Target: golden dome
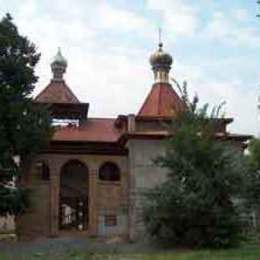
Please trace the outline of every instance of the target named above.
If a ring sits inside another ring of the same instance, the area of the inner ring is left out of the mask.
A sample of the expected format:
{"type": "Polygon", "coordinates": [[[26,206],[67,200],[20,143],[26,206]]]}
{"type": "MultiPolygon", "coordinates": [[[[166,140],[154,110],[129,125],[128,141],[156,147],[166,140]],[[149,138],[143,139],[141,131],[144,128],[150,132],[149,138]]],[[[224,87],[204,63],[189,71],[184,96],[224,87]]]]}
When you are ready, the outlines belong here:
{"type": "Polygon", "coordinates": [[[159,49],[151,55],[150,60],[150,64],[152,65],[152,69],[155,70],[162,68],[167,69],[165,70],[170,70],[170,68],[172,64],[173,60],[171,55],[163,51],[162,46],[163,48],[163,44],[161,43],[159,43],[159,49]]]}

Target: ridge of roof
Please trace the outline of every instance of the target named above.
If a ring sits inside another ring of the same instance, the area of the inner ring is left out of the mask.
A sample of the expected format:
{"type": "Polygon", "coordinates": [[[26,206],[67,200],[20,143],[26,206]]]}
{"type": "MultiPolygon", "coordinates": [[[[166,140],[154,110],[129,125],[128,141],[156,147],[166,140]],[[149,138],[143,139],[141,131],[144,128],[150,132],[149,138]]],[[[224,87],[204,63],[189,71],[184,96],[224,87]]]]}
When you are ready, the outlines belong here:
{"type": "Polygon", "coordinates": [[[137,115],[145,117],[145,116],[150,117],[171,117],[174,113],[178,109],[182,108],[184,105],[182,101],[178,95],[169,83],[155,83],[150,91],[137,115]]]}
{"type": "Polygon", "coordinates": [[[57,81],[51,80],[49,84],[34,98],[34,101],[42,103],[80,103],[79,99],[76,96],[73,92],[68,86],[65,82],[64,80],[60,81],[57,81]]]}

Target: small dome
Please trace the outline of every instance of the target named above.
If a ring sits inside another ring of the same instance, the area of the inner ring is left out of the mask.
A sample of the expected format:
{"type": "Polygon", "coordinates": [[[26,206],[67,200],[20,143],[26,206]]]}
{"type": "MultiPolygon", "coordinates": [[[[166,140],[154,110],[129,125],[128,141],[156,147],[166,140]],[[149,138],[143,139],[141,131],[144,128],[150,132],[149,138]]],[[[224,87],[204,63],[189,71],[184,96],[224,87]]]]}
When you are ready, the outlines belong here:
{"type": "Polygon", "coordinates": [[[62,56],[60,48],[58,48],[58,52],[57,53],[53,59],[52,63],[51,64],[51,69],[53,73],[53,79],[51,80],[58,81],[63,81],[63,75],[66,71],[67,65],[67,60],[62,56]]]}
{"type": "Polygon", "coordinates": [[[155,70],[159,68],[164,68],[168,70],[169,70],[173,61],[172,56],[169,54],[163,51],[162,46],[163,48],[163,44],[161,43],[159,43],[159,48],[156,52],[151,55],[150,60],[150,64],[152,65],[152,69],[155,70]]]}
{"type": "Polygon", "coordinates": [[[62,56],[60,48],[58,48],[58,51],[56,55],[54,56],[52,64],[58,64],[62,65],[67,66],[67,60],[62,56]]]}

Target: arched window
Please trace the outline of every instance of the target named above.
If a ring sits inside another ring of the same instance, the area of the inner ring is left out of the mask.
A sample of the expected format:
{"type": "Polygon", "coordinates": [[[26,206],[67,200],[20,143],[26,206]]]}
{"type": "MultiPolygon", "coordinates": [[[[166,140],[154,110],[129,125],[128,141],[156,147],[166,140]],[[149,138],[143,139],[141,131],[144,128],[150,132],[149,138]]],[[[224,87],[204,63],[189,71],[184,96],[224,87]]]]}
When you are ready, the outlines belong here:
{"type": "Polygon", "coordinates": [[[110,162],[106,162],[100,167],[99,172],[99,179],[103,181],[120,181],[120,171],[118,167],[115,163],[110,162]]]}

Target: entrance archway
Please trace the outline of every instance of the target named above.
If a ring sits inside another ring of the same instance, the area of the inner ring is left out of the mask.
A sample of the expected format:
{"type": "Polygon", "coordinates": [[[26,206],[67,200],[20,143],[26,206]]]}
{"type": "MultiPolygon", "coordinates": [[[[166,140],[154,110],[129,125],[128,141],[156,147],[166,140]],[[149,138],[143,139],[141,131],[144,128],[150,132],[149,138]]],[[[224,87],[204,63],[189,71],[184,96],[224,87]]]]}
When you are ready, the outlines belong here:
{"type": "Polygon", "coordinates": [[[65,164],[62,168],[60,178],[60,192],[59,215],[59,225],[60,229],[65,230],[86,230],[88,227],[88,193],[89,189],[88,176],[88,168],[81,162],[77,160],[71,160],[65,164]]]}

